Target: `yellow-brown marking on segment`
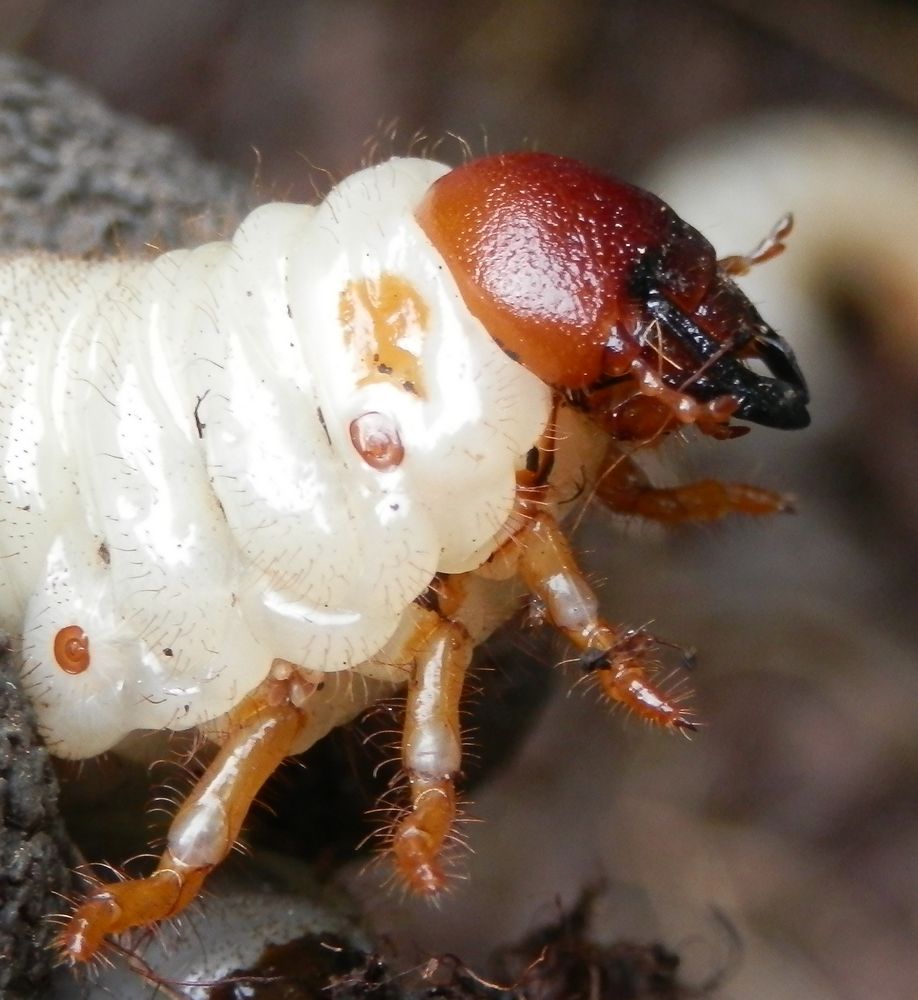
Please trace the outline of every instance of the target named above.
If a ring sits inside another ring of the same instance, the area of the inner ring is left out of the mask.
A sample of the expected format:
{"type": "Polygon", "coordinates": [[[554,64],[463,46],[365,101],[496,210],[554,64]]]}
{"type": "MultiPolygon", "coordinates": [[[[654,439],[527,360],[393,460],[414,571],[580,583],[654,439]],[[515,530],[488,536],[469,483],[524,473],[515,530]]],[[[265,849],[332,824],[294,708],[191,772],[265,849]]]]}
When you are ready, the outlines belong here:
{"type": "Polygon", "coordinates": [[[365,371],[358,384],[364,385],[388,380],[421,397],[425,395],[421,369],[421,356],[424,336],[429,328],[429,308],[424,298],[410,282],[394,274],[384,273],[378,279],[365,277],[349,281],[341,293],[339,301],[339,318],[345,335],[345,343],[355,351],[357,362],[365,371]]]}

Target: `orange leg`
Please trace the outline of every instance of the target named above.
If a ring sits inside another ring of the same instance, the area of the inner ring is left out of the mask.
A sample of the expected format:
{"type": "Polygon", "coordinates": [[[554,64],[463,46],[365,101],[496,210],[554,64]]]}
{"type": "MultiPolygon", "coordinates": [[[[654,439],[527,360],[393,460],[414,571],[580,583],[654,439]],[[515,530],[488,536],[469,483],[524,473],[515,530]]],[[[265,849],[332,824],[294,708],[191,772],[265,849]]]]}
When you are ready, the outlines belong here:
{"type": "Polygon", "coordinates": [[[691,522],[711,521],[731,514],[762,515],[793,510],[792,500],[785,495],[750,485],[704,480],[669,488],[654,487],[644,472],[629,455],[616,450],[610,453],[608,467],[596,486],[596,496],[611,509],[619,513],[635,515],[673,525],[691,522]]]}
{"type": "Polygon", "coordinates": [[[687,711],[652,683],[653,666],[646,660],[653,643],[644,633],[615,629],[598,616],[598,599],[579,569],[564,533],[553,517],[544,512],[533,513],[527,526],[516,538],[522,549],[519,561],[519,572],[531,593],[544,605],[549,620],[573,645],[585,654],[584,663],[595,672],[601,687],[609,698],[625,706],[647,721],[672,728],[695,729],[687,711]]]}
{"type": "Polygon", "coordinates": [[[174,818],[169,831],[167,848],[151,876],[98,887],[83,901],[58,936],[57,943],[64,957],[73,962],[90,960],[107,937],[135,927],[145,927],[180,913],[195,897],[208,873],[228,854],[236,840],[251,803],[266,780],[288,754],[304,724],[306,714],[300,706],[313,687],[297,673],[285,680],[270,676],[231,713],[230,730],[220,750],[174,818]]]}
{"type": "Polygon", "coordinates": [[[402,763],[409,782],[411,807],[396,823],[391,844],[397,870],[411,889],[420,894],[433,895],[445,888],[446,878],[442,862],[442,853],[451,833],[456,813],[454,778],[461,765],[461,739],[459,707],[466,672],[471,658],[472,643],[465,629],[457,623],[441,618],[417,656],[408,691],[402,743],[402,763]]]}

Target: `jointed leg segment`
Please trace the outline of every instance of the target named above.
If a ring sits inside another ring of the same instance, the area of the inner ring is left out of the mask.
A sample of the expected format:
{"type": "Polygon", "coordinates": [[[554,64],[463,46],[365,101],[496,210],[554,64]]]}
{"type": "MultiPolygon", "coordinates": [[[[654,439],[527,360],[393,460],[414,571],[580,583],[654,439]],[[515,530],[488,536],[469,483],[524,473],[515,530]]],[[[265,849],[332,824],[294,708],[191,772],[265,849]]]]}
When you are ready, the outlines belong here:
{"type": "Polygon", "coordinates": [[[591,669],[595,669],[600,685],[607,696],[650,722],[672,728],[695,729],[684,708],[668,697],[652,681],[653,667],[646,662],[646,655],[652,643],[644,633],[615,629],[599,617],[596,595],[580,571],[563,531],[551,515],[536,511],[518,539],[522,549],[519,564],[519,572],[531,593],[543,604],[553,625],[579,650],[591,654],[591,669]]]}
{"type": "Polygon", "coordinates": [[[789,496],[743,483],[725,483],[714,480],[703,480],[684,484],[671,488],[655,487],[630,455],[615,448],[607,457],[606,471],[598,481],[595,494],[606,506],[619,513],[635,515],[671,525],[712,521],[731,514],[764,515],[793,510],[789,496]]]}
{"type": "MultiPolygon", "coordinates": [[[[251,803],[267,779],[296,745],[309,722],[308,695],[312,686],[299,669],[277,669],[230,714],[226,741],[174,818],[168,834],[167,846],[155,871],[149,877],[100,886],[89,894],[59,933],[57,943],[64,958],[72,962],[89,961],[102,946],[106,937],[137,927],[146,927],[181,913],[196,896],[208,874],[232,849],[251,803]]],[[[409,683],[401,759],[410,787],[410,806],[395,825],[391,846],[397,869],[411,888],[422,894],[434,894],[446,886],[441,856],[449,841],[457,808],[453,781],[462,761],[459,708],[463,685],[472,650],[471,640],[462,625],[415,605],[416,626],[405,649],[414,651],[414,669],[409,683]]]]}
{"type": "MultiPolygon", "coordinates": [[[[219,752],[176,815],[168,834],[168,846],[150,877],[97,887],[81,904],[57,937],[63,956],[71,961],[88,961],[98,950],[107,936],[177,915],[193,900],[208,873],[232,850],[249,807],[263,784],[288,754],[306,720],[305,711],[293,703],[289,695],[290,684],[304,685],[299,675],[286,682],[270,677],[257,688],[232,712],[229,735],[219,752]]],[[[302,703],[302,691],[298,691],[296,701],[302,703]]]]}
{"type": "Polygon", "coordinates": [[[461,737],[459,711],[464,681],[472,651],[471,640],[461,624],[440,618],[417,658],[408,691],[402,745],[402,763],[409,782],[411,809],[396,823],[391,846],[398,871],[411,889],[421,894],[434,895],[445,887],[446,879],[442,864],[442,853],[450,837],[456,812],[454,778],[461,765],[461,737]]]}

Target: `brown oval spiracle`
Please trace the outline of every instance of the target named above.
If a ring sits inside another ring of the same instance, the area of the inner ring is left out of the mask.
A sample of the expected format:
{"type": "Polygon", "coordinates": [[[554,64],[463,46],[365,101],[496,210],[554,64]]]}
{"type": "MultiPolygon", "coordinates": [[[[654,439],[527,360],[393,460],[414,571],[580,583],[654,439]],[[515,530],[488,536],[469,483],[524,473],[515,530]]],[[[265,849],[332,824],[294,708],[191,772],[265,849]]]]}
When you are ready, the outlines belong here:
{"type": "Polygon", "coordinates": [[[394,421],[390,417],[378,412],[370,411],[362,414],[351,422],[349,430],[352,443],[364,462],[372,468],[381,471],[394,468],[401,464],[404,457],[404,448],[394,421]]]}
{"type": "Polygon", "coordinates": [[[79,674],[85,671],[90,664],[89,641],[88,637],[79,625],[69,625],[59,630],[55,636],[53,648],[56,662],[63,671],[69,674],[79,674]]]}

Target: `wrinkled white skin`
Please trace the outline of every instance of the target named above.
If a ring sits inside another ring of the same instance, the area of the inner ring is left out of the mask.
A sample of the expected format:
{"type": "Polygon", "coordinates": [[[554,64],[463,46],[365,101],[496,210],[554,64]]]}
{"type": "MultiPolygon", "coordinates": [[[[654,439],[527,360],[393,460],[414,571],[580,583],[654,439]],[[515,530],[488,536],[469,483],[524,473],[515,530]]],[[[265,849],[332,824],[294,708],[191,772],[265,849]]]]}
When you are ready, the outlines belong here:
{"type": "MultiPolygon", "coordinates": [[[[413,219],[413,209],[444,165],[405,158],[370,168],[343,181],[318,208],[274,203],[252,212],[231,241],[166,254],[150,262],[93,263],[24,256],[0,264],[0,555],[0,627],[21,638],[23,675],[53,753],[77,759],[103,752],[135,729],[183,729],[220,718],[265,678],[275,657],[314,670],[349,673],[347,682],[329,686],[321,732],[353,715],[386,684],[406,679],[407,664],[394,657],[403,613],[437,573],[475,570],[505,539],[518,467],[547,424],[550,390],[504,354],[464,306],[445,266],[413,219]],[[418,354],[425,393],[411,393],[393,378],[367,382],[362,360],[341,334],[338,299],[349,279],[397,274],[419,291],[431,312],[427,333],[407,347],[418,354]],[[377,472],[363,461],[348,436],[351,420],[370,410],[385,414],[398,429],[406,453],[399,467],[377,472]],[[59,669],[51,649],[58,630],[77,623],[89,637],[91,665],[76,676],[59,669]]],[[[480,633],[495,623],[479,621],[494,584],[482,580],[466,605],[470,627],[480,633]]]]}

